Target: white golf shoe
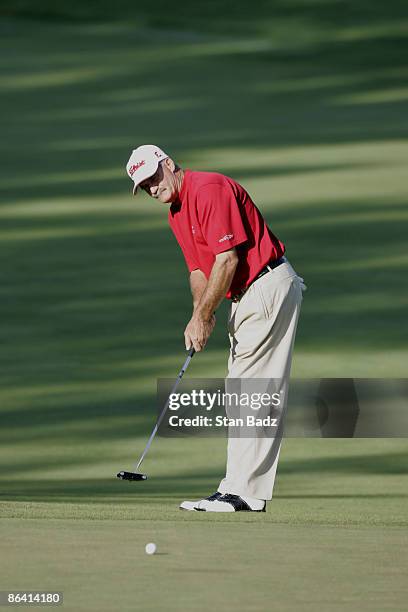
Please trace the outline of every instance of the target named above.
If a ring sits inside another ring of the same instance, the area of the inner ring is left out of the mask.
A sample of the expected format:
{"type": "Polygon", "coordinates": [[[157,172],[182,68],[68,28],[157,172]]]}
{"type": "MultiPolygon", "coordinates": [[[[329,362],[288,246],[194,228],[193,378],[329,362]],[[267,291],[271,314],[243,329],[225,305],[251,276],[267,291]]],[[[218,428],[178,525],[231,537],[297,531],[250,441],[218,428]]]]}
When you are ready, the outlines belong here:
{"type": "Polygon", "coordinates": [[[213,494],[207,498],[199,500],[193,501],[189,501],[187,500],[182,502],[179,507],[180,509],[190,511],[195,511],[200,503],[206,502],[210,502],[217,499],[222,496],[222,493],[221,493],[217,491],[213,494]]]}
{"type": "Polygon", "coordinates": [[[212,500],[208,499],[201,500],[194,508],[196,511],[219,512],[236,512],[240,511],[251,512],[266,512],[266,502],[263,500],[259,500],[254,498],[240,497],[240,496],[226,493],[212,500]]]}

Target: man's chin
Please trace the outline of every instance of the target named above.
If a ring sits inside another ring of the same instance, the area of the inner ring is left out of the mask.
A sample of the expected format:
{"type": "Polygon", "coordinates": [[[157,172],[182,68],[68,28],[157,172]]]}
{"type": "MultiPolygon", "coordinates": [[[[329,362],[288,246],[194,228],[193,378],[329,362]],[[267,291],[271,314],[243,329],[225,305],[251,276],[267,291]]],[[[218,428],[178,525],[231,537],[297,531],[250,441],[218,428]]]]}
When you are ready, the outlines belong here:
{"type": "Polygon", "coordinates": [[[165,194],[161,194],[159,197],[159,199],[162,203],[167,204],[171,204],[175,199],[171,194],[169,195],[165,194]]]}

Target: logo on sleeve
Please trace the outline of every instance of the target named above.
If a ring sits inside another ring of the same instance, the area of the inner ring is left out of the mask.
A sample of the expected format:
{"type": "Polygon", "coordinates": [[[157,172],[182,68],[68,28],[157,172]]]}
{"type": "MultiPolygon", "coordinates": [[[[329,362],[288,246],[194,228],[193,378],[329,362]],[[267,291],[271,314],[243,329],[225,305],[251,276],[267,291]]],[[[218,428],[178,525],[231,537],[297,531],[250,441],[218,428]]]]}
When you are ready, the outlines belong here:
{"type": "Polygon", "coordinates": [[[224,235],[221,239],[220,238],[218,242],[221,243],[225,241],[227,241],[233,238],[233,234],[228,234],[224,235]]]}
{"type": "Polygon", "coordinates": [[[144,159],[136,164],[131,166],[129,169],[129,175],[132,177],[135,172],[141,167],[146,164],[144,159]]]}

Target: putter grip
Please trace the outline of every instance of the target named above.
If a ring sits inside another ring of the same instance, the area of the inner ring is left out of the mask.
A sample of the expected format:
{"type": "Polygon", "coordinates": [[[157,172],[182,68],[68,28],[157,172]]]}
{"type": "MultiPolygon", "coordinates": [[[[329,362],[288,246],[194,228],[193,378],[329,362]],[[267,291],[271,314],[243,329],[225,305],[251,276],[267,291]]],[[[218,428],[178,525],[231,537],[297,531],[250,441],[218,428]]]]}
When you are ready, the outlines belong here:
{"type": "Polygon", "coordinates": [[[191,347],[189,350],[188,355],[189,357],[193,357],[194,353],[195,355],[195,351],[194,347],[191,347]]]}

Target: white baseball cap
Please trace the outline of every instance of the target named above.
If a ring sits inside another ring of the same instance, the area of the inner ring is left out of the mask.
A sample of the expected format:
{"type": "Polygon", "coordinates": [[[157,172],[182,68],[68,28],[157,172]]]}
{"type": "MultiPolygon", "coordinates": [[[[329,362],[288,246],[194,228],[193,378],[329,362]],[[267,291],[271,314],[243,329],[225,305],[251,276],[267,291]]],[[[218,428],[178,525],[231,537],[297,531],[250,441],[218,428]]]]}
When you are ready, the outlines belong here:
{"type": "Polygon", "coordinates": [[[169,157],[166,153],[158,147],[154,145],[142,145],[133,150],[128,162],[126,166],[126,170],[128,175],[134,183],[133,194],[136,193],[138,185],[145,180],[153,175],[158,170],[159,162],[169,157]]]}

